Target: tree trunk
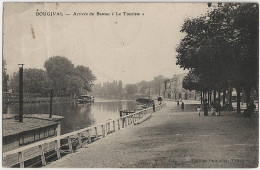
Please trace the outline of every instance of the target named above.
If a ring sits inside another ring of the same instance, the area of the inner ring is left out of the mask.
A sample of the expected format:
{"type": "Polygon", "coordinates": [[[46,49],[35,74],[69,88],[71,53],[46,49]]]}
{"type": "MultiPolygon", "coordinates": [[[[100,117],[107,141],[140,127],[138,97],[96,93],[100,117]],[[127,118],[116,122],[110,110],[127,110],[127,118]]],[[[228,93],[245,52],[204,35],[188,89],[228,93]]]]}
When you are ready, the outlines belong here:
{"type": "Polygon", "coordinates": [[[214,95],[213,100],[215,104],[216,101],[216,90],[214,90],[213,97],[214,95]]]}
{"type": "Polygon", "coordinates": [[[210,100],[210,104],[212,101],[212,91],[210,91],[210,96],[209,94],[210,100]]]}
{"type": "Polygon", "coordinates": [[[240,100],[241,102],[240,97],[240,89],[235,90],[237,91],[237,113],[240,113],[241,112],[240,105],[240,100]]]}
{"type": "Polygon", "coordinates": [[[202,92],[200,92],[200,96],[201,104],[203,104],[203,99],[202,92]]]}
{"type": "Polygon", "coordinates": [[[233,110],[232,109],[232,88],[229,88],[229,111],[233,110]]]}
{"type": "Polygon", "coordinates": [[[208,102],[210,106],[210,92],[208,90],[208,102]]]}
{"type": "Polygon", "coordinates": [[[221,93],[219,89],[218,94],[218,103],[220,106],[220,93],[221,93]]]}
{"type": "Polygon", "coordinates": [[[246,101],[247,99],[246,104],[246,109],[248,109],[248,106],[250,101],[250,97],[251,95],[250,90],[247,89],[246,92],[246,101]]]}
{"type": "Polygon", "coordinates": [[[223,105],[225,105],[226,93],[226,89],[224,89],[223,92],[223,105]]]}
{"type": "Polygon", "coordinates": [[[203,90],[202,95],[202,103],[204,103],[204,97],[205,95],[203,90]]]}

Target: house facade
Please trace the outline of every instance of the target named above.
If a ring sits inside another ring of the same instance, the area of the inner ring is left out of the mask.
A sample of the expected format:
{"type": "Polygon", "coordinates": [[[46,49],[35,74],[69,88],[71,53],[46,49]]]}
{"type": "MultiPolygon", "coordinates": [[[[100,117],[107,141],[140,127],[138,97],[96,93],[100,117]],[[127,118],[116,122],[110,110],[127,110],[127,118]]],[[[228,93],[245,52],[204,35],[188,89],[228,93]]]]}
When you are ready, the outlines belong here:
{"type": "Polygon", "coordinates": [[[197,99],[198,95],[194,90],[192,91],[187,90],[182,87],[182,84],[183,80],[187,74],[186,73],[184,74],[177,74],[173,75],[173,76],[167,83],[167,84],[162,85],[165,86],[161,89],[164,89],[164,97],[176,100],[182,100],[197,99]]]}

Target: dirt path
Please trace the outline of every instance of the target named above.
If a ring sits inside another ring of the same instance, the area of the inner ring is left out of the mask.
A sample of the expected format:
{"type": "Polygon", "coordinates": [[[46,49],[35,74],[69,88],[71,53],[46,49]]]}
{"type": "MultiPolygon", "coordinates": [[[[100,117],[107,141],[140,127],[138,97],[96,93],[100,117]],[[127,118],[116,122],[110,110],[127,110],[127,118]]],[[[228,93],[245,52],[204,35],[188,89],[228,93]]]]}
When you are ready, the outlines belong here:
{"type": "Polygon", "coordinates": [[[176,167],[208,168],[215,167],[213,168],[258,167],[258,119],[249,119],[243,118],[235,113],[224,113],[219,117],[208,116],[208,117],[203,116],[199,117],[195,110],[195,104],[185,104],[185,112],[181,111],[180,106],[176,106],[175,102],[167,102],[167,107],[153,114],[151,118],[138,125],[132,125],[127,127],[93,143],[75,153],[66,156],[59,160],[47,165],[47,168],[60,168],[64,167],[87,168],[110,168],[117,168],[121,167],[130,168],[156,168],[161,167],[166,168],[176,167]]]}

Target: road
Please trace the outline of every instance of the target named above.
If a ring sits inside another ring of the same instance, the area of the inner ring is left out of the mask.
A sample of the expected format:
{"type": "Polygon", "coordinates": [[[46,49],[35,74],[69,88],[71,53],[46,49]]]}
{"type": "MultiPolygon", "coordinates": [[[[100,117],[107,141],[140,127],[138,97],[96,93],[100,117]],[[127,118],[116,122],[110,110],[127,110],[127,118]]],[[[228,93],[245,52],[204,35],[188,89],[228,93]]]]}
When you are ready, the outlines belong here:
{"type": "Polygon", "coordinates": [[[185,111],[181,111],[180,107],[173,102],[167,100],[167,106],[158,112],[153,113],[152,117],[141,124],[128,126],[125,128],[109,135],[105,138],[97,141],[79,150],[75,153],[67,155],[61,159],[46,166],[46,168],[65,168],[63,167],[73,168],[163,168],[245,168],[243,167],[252,168],[258,166],[258,118],[244,118],[234,112],[222,112],[220,116],[199,116],[195,111],[197,106],[191,102],[184,101],[185,105],[185,111]]]}

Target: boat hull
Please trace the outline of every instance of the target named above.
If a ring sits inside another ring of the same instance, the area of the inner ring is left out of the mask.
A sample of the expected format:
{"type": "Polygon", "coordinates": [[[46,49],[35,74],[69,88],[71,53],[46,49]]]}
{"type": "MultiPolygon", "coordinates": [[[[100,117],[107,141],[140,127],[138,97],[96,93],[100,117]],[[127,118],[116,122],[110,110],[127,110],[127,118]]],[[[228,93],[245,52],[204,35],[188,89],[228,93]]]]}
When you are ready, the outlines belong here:
{"type": "Polygon", "coordinates": [[[94,102],[94,100],[84,99],[78,99],[79,104],[80,103],[83,103],[94,102]]]}

